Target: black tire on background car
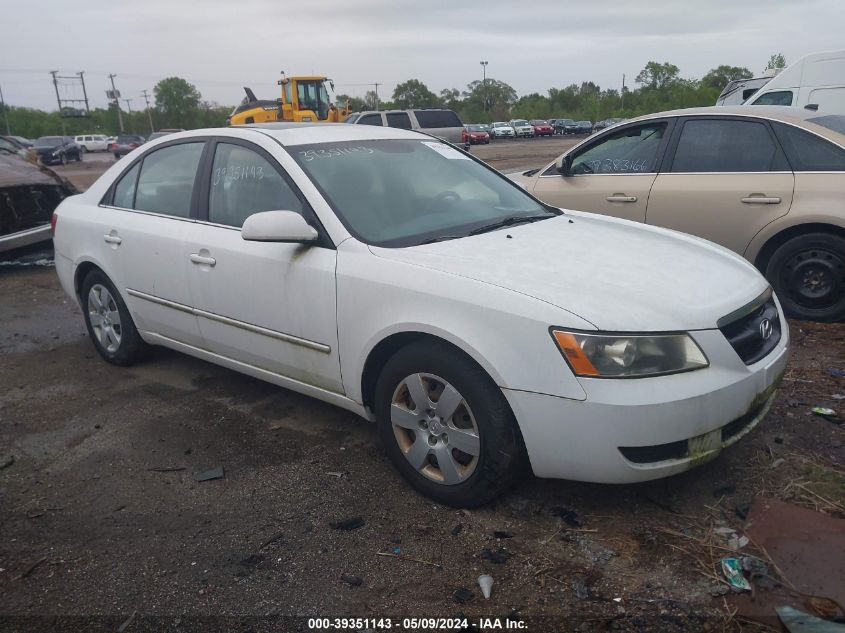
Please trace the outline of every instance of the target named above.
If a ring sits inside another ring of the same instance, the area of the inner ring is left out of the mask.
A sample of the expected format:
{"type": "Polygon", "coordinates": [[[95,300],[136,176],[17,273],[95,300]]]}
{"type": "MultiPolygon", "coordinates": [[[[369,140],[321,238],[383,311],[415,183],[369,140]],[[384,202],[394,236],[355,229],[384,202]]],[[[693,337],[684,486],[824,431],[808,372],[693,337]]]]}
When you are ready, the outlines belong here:
{"type": "Polygon", "coordinates": [[[489,502],[512,486],[525,469],[525,450],[517,424],[502,391],[490,377],[470,359],[445,343],[422,341],[401,349],[384,365],[375,388],[375,412],[383,445],[394,465],[415,489],[438,502],[454,507],[475,507],[489,502]]]}
{"type": "Polygon", "coordinates": [[[63,166],[68,164],[68,159],[66,153],[62,152],[60,155],[60,162],[63,166]]]}
{"type": "Polygon", "coordinates": [[[828,322],[845,319],[845,238],[828,233],[810,233],[790,239],[776,249],[766,267],[766,277],[771,283],[787,315],[795,318],[828,322]]]}
{"type": "Polygon", "coordinates": [[[80,149],[82,153],[86,153],[88,151],[86,146],[82,145],[84,146],[80,146],[80,149]]]}
{"type": "Polygon", "coordinates": [[[150,348],[141,338],[126,306],[113,284],[103,272],[95,269],[85,277],[81,289],[81,300],[84,318],[89,335],[99,354],[110,363],[123,366],[132,364],[144,358],[150,348]]]}

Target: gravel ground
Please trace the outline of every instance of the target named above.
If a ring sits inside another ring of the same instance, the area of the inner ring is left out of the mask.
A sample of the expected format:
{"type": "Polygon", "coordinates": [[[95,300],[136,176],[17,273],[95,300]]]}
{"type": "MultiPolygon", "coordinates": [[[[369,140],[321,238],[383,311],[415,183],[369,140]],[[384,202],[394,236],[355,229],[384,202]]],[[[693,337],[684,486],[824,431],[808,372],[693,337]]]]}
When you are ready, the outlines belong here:
{"type": "MultiPolygon", "coordinates": [[[[51,267],[0,267],[0,467],[0,523],[0,631],[122,630],[308,630],[308,617],[392,618],[396,630],[432,630],[403,624],[401,617],[467,617],[482,630],[496,630],[480,617],[523,619],[526,630],[721,630],[752,626],[729,614],[716,569],[664,530],[698,537],[714,526],[743,527],[736,511],[757,496],[777,497],[839,516],[845,503],[843,427],[809,412],[816,404],[844,411],[845,378],[832,376],[828,368],[845,369],[845,326],[792,322],[793,356],[774,407],[760,426],[713,462],[671,479],[634,486],[606,486],[529,478],[493,506],[469,512],[439,506],[411,491],[381,454],[374,427],[343,410],[164,349],[142,365],[122,369],[104,364],[88,340],[78,307],[61,292],[51,267]],[[475,580],[484,572],[495,578],[492,599],[484,600],[475,580]],[[222,465],[224,478],[198,483],[195,475],[222,465]],[[359,516],[363,523],[356,530],[335,529],[331,524],[359,516]]],[[[346,630],[382,630],[370,620],[346,630]]]]}

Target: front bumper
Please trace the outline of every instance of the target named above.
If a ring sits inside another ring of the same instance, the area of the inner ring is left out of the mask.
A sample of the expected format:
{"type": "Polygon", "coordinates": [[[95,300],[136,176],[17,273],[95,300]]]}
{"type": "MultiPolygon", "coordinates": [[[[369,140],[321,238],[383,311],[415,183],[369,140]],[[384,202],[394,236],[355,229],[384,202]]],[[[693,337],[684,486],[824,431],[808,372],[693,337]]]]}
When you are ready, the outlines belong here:
{"type": "Polygon", "coordinates": [[[777,386],[784,372],[788,356],[788,331],[784,322],[782,340],[770,354],[753,365],[745,366],[718,329],[691,333],[710,359],[712,366],[697,371],[644,379],[579,379],[588,398],[579,401],[525,391],[503,390],[519,423],[533,471],[538,477],[557,478],[604,483],[629,483],[656,479],[685,471],[712,459],[759,423],[770,407],[777,386]]]}

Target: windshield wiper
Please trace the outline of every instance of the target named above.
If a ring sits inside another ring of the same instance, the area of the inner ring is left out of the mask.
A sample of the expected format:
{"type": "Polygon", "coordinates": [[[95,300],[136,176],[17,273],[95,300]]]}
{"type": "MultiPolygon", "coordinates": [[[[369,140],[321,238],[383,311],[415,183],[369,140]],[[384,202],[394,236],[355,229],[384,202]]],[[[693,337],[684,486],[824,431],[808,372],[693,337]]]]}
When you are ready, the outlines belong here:
{"type": "Polygon", "coordinates": [[[441,235],[421,241],[417,245],[422,245],[455,239],[458,239],[466,236],[452,235],[441,235]]]}
{"type": "Polygon", "coordinates": [[[556,214],[548,215],[519,215],[509,216],[497,221],[477,228],[470,231],[468,235],[475,235],[522,223],[529,223],[554,217],[556,214]]]}

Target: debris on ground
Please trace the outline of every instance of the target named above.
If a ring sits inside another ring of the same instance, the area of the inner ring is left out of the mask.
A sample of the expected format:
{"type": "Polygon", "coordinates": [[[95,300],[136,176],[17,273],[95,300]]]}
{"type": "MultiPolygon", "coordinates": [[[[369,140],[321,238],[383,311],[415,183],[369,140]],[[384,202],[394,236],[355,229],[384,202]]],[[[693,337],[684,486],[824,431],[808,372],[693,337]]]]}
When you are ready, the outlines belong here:
{"type": "Polygon", "coordinates": [[[713,489],[712,493],[714,497],[718,498],[724,496],[734,493],[736,490],[736,485],[732,484],[726,484],[713,489]]]}
{"type": "Polygon", "coordinates": [[[417,563],[437,568],[438,570],[442,570],[443,568],[442,564],[416,558],[401,554],[395,554],[391,552],[376,552],[376,556],[389,557],[417,563]]]}
{"type": "Polygon", "coordinates": [[[837,417],[836,411],[828,407],[816,406],[811,409],[812,413],[823,418],[830,420],[837,417]]]}
{"type": "Polygon", "coordinates": [[[14,464],[15,460],[14,455],[10,455],[0,460],[0,471],[14,464]]]}
{"type": "Polygon", "coordinates": [[[500,547],[494,551],[488,548],[483,548],[479,555],[481,559],[489,561],[494,564],[504,564],[512,556],[510,552],[503,547],[500,547]]]}
{"type": "Polygon", "coordinates": [[[505,530],[495,530],[494,533],[494,537],[498,539],[512,539],[515,535],[513,532],[505,530]]]}
{"type": "Polygon", "coordinates": [[[345,583],[352,587],[358,587],[363,584],[363,580],[359,577],[354,575],[348,574],[343,574],[340,576],[340,580],[345,583]]]}
{"type": "Polygon", "coordinates": [[[117,628],[117,633],[123,633],[132,623],[137,615],[137,611],[133,611],[131,615],[117,628]]]}
{"type": "Polygon", "coordinates": [[[224,478],[225,474],[223,466],[218,466],[218,467],[196,474],[195,478],[197,482],[201,482],[213,480],[220,479],[224,478]]]}
{"type": "Polygon", "coordinates": [[[337,477],[335,478],[340,478],[344,477],[347,473],[344,471],[327,471],[325,474],[328,476],[337,477]]]}
{"type": "Polygon", "coordinates": [[[463,524],[457,524],[452,528],[451,533],[453,536],[457,536],[461,532],[463,528],[463,524]]]}
{"type": "Polygon", "coordinates": [[[717,536],[717,540],[721,541],[724,546],[735,551],[740,549],[748,545],[749,541],[748,537],[739,534],[735,529],[728,527],[718,527],[713,529],[713,533],[717,536]]]}
{"type": "Polygon", "coordinates": [[[729,557],[721,559],[721,566],[723,574],[726,579],[730,584],[732,588],[741,591],[750,591],[752,588],[744,576],[741,563],[737,558],[729,557]]]}
{"type": "Polygon", "coordinates": [[[827,370],[828,374],[834,377],[841,377],[839,378],[845,377],[845,370],[833,368],[828,368],[827,370]]]}
{"type": "Polygon", "coordinates": [[[366,523],[362,516],[353,516],[343,519],[330,522],[330,527],[337,530],[348,531],[354,530],[360,528],[366,523]]]}
{"type": "Polygon", "coordinates": [[[474,595],[472,591],[464,587],[460,587],[454,591],[452,597],[454,602],[460,604],[464,604],[474,599],[474,595]]]}
{"type": "Polygon", "coordinates": [[[845,394],[835,393],[837,394],[832,394],[831,397],[834,400],[845,400],[845,394]]]}
{"type": "Polygon", "coordinates": [[[494,582],[493,577],[487,574],[479,576],[478,581],[479,586],[481,589],[485,599],[489,599],[492,593],[492,589],[494,582]]]}
{"type": "Polygon", "coordinates": [[[551,514],[563,520],[569,527],[578,528],[584,527],[577,513],[573,509],[564,507],[555,507],[550,509],[551,514]]]}
{"type": "Polygon", "coordinates": [[[777,614],[786,629],[791,633],[845,633],[845,624],[840,624],[819,618],[803,612],[789,606],[781,606],[776,609],[777,614]]]}
{"type": "Polygon", "coordinates": [[[177,472],[186,470],[186,467],[155,467],[153,468],[149,468],[148,471],[153,472],[177,472]]]}

